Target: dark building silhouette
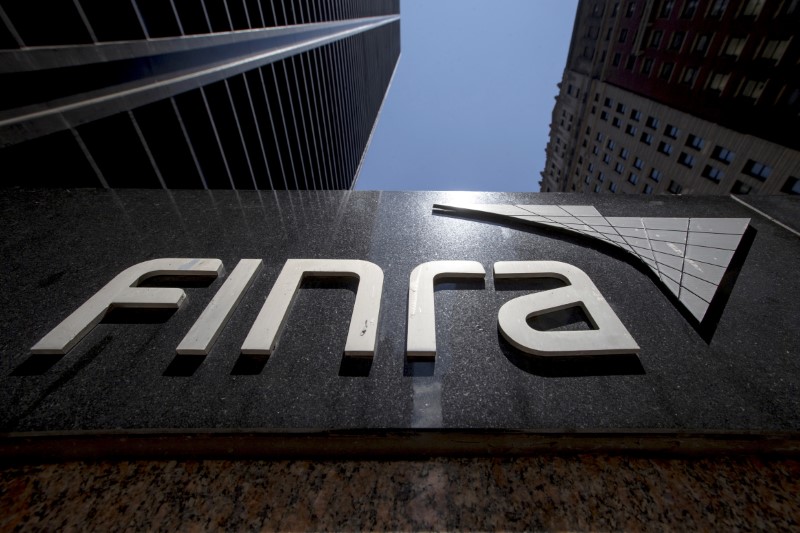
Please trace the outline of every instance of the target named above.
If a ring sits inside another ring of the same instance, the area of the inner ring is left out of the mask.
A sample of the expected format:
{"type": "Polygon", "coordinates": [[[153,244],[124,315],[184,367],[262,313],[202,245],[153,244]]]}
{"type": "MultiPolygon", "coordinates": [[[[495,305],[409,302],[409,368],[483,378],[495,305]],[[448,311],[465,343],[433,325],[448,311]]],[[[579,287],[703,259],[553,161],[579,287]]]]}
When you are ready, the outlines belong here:
{"type": "Polygon", "coordinates": [[[121,2],[94,0],[59,0],[47,3],[0,1],[0,88],[0,182],[5,186],[285,189],[350,189],[353,185],[399,57],[399,0],[136,0],[121,2]]]}
{"type": "Polygon", "coordinates": [[[800,18],[800,2],[756,0],[682,0],[626,1],[583,0],[579,3],[568,60],[554,113],[546,167],[543,172],[542,190],[558,191],[726,194],[731,193],[800,193],[800,137],[796,133],[800,124],[800,45],[795,37],[800,18]]]}

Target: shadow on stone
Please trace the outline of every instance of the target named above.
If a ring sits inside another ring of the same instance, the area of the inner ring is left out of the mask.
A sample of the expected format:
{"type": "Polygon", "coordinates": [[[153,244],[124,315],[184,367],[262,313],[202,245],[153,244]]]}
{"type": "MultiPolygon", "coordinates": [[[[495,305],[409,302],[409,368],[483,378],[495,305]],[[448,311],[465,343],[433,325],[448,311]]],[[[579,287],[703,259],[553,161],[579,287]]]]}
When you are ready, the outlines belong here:
{"type": "Polygon", "coordinates": [[[372,366],[373,358],[369,357],[353,357],[343,356],[341,362],[338,375],[341,377],[368,377],[372,366]]]}
{"type": "Polygon", "coordinates": [[[270,356],[262,355],[256,355],[240,354],[240,355],[231,371],[231,375],[259,375],[263,370],[270,356]]]}
{"type": "Polygon", "coordinates": [[[403,373],[404,377],[430,377],[434,375],[435,365],[435,361],[429,361],[411,360],[405,359],[403,373]]]}
{"type": "Polygon", "coordinates": [[[187,377],[192,376],[204,361],[207,357],[203,355],[197,355],[177,354],[162,375],[170,377],[187,377]]]}
{"type": "Polygon", "coordinates": [[[13,376],[28,376],[41,375],[45,373],[63,358],[63,355],[57,354],[32,354],[15,369],[11,374],[13,376]]]}
{"type": "Polygon", "coordinates": [[[106,313],[101,322],[107,324],[158,324],[167,322],[176,312],[178,308],[157,308],[153,309],[143,308],[134,308],[112,307],[106,313]]]}

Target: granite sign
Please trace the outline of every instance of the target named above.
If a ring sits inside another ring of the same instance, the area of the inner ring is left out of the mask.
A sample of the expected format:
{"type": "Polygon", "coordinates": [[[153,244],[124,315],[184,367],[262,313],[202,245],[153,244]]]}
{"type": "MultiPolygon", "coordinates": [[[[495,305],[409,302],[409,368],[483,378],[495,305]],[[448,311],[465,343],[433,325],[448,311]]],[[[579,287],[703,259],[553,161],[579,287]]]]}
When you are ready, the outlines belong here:
{"type": "MultiPolygon", "coordinates": [[[[253,452],[306,446],[306,450],[410,450],[414,445],[477,450],[492,446],[549,446],[553,438],[639,435],[628,443],[653,442],[654,435],[701,435],[706,446],[720,446],[719,433],[747,442],[769,435],[792,441],[800,429],[800,331],[796,326],[800,289],[792,273],[800,262],[800,245],[794,233],[729,198],[603,195],[590,198],[568,194],[275,191],[42,190],[12,189],[0,196],[3,260],[0,273],[0,455],[88,451],[99,438],[111,453],[172,449],[201,455],[215,446],[223,456],[249,438],[253,452]]],[[[792,198],[748,198],[758,209],[789,224],[800,216],[800,206],[792,198]]]]}

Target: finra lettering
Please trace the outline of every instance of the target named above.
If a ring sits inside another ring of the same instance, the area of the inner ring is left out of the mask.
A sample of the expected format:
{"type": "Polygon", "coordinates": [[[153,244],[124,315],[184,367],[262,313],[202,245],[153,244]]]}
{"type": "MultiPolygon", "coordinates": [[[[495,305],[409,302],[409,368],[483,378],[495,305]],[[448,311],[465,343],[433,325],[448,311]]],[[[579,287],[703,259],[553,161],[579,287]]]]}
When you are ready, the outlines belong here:
{"type": "MultiPolygon", "coordinates": [[[[547,357],[638,353],[639,347],[586,273],[572,265],[553,261],[503,261],[494,264],[493,274],[496,279],[539,278],[555,278],[565,282],[566,286],[516,298],[503,305],[498,312],[498,327],[502,335],[516,348],[528,354],[547,357]],[[527,324],[528,318],[579,306],[589,319],[593,329],[584,331],[537,331],[527,324]]],[[[294,298],[303,280],[310,277],[356,278],[358,286],[344,350],[345,357],[372,358],[376,348],[384,275],[381,267],[368,261],[333,259],[288,259],[267,297],[241,348],[243,354],[268,356],[275,350],[294,298]]],[[[35,354],[66,354],[100,322],[109,310],[116,307],[148,309],[179,308],[187,296],[181,288],[140,287],[141,282],[155,276],[169,276],[178,278],[217,277],[224,273],[222,260],[207,258],[162,258],[139,263],[121,272],[33,346],[30,351],[35,354]]],[[[474,261],[430,261],[417,266],[409,276],[406,357],[417,359],[434,359],[436,354],[434,287],[440,278],[485,278],[484,266],[474,261]]],[[[262,266],[261,259],[241,259],[175,350],[180,355],[207,355],[262,266]]]]}

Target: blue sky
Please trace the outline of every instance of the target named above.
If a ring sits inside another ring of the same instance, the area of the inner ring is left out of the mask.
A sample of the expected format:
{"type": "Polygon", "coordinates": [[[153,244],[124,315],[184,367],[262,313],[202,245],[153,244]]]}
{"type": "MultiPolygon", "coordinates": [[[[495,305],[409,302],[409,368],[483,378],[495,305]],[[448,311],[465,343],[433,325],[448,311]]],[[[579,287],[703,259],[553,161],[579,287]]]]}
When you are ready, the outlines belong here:
{"type": "Polygon", "coordinates": [[[539,172],[543,169],[551,114],[567,55],[577,0],[402,0],[401,5],[401,58],[356,186],[356,190],[433,190],[538,191],[539,172]]]}

